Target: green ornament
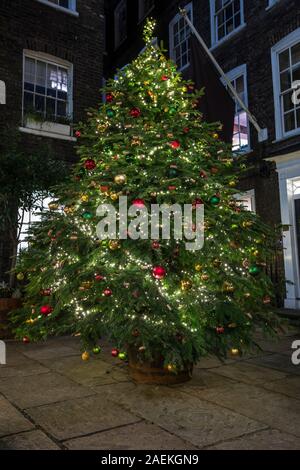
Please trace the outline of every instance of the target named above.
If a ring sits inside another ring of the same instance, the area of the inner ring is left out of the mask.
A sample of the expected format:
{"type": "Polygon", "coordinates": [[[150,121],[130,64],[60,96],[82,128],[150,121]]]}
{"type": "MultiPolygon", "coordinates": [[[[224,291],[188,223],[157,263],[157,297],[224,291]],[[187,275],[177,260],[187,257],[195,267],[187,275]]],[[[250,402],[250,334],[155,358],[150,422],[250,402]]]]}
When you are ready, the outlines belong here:
{"type": "Polygon", "coordinates": [[[109,110],[108,108],[106,113],[109,118],[110,118],[114,117],[115,113],[114,110],[110,109],[109,110]]]}
{"type": "Polygon", "coordinates": [[[173,115],[177,113],[177,109],[174,107],[170,107],[169,110],[169,114],[172,115],[173,115]]]}
{"type": "Polygon", "coordinates": [[[214,206],[216,206],[220,204],[220,197],[219,197],[215,195],[216,196],[214,196],[210,199],[210,203],[214,206]]]}
{"type": "Polygon", "coordinates": [[[236,224],[232,224],[231,227],[233,230],[236,230],[240,227],[236,224]]]}
{"type": "Polygon", "coordinates": [[[84,215],[82,215],[85,220],[91,220],[93,218],[93,214],[90,212],[87,211],[82,214],[84,215]]]}
{"type": "Polygon", "coordinates": [[[108,242],[109,244],[108,240],[104,240],[101,242],[101,246],[105,248],[108,247],[108,242]]]}
{"type": "Polygon", "coordinates": [[[95,346],[93,349],[93,353],[96,355],[100,354],[101,350],[102,349],[98,346],[95,346]]]}
{"type": "Polygon", "coordinates": [[[122,360],[125,360],[127,356],[128,355],[124,352],[120,352],[118,355],[118,358],[122,360]]]}
{"type": "Polygon", "coordinates": [[[178,169],[174,167],[170,167],[168,171],[168,177],[171,178],[176,178],[178,175],[178,169]]]}
{"type": "Polygon", "coordinates": [[[261,268],[260,267],[256,265],[251,265],[253,266],[250,266],[249,270],[249,274],[253,276],[256,276],[260,274],[261,270],[261,268]]]}

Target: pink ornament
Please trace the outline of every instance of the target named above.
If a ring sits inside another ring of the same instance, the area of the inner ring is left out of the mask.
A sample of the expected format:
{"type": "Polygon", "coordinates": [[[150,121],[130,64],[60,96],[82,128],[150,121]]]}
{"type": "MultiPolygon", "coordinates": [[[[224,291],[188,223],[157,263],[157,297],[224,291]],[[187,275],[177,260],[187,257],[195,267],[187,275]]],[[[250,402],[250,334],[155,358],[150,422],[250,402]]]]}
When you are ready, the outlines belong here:
{"type": "Polygon", "coordinates": [[[81,138],[81,133],[78,129],[75,133],[75,137],[79,138],[80,136],[81,138]]]}
{"type": "Polygon", "coordinates": [[[138,208],[144,208],[145,206],[145,201],[142,199],[135,199],[132,203],[132,205],[138,208]]]}
{"type": "Polygon", "coordinates": [[[43,315],[47,316],[53,312],[53,308],[49,305],[45,305],[40,308],[40,313],[43,315]]]}
{"type": "Polygon", "coordinates": [[[166,269],[161,266],[156,266],[158,267],[154,267],[152,273],[155,278],[159,280],[163,279],[166,275],[166,269]]]}

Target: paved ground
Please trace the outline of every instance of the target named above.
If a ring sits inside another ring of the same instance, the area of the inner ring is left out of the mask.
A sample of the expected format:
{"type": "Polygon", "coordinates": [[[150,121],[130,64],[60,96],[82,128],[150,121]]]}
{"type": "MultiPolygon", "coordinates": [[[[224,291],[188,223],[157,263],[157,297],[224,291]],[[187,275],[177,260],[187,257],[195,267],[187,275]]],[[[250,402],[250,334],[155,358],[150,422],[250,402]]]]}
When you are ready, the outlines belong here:
{"type": "Polygon", "coordinates": [[[213,358],[203,359],[195,369],[193,380],[187,384],[172,387],[138,386],[129,381],[125,365],[111,358],[108,345],[101,355],[84,364],[80,358],[78,341],[74,338],[52,339],[41,345],[25,345],[13,342],[8,343],[7,366],[0,366],[0,449],[167,449],[171,450],[198,449],[300,449],[300,366],[293,366],[291,362],[291,344],[294,339],[300,339],[300,335],[294,330],[277,343],[260,341],[264,352],[241,360],[228,360],[225,365],[213,358]]]}

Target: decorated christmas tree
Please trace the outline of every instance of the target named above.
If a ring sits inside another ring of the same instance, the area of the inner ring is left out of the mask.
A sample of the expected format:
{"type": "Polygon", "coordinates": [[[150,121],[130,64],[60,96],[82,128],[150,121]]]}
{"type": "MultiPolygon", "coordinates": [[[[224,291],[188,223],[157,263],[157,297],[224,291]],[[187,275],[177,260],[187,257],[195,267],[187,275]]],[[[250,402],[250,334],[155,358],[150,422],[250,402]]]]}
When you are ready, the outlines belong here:
{"type": "Polygon", "coordinates": [[[49,335],[71,333],[80,335],[82,343],[83,359],[100,352],[102,338],[109,339],[113,347],[112,354],[122,359],[130,358],[142,365],[147,363],[160,364],[170,374],[177,374],[209,353],[225,358],[228,353],[237,355],[253,346],[253,335],[256,329],[273,331],[276,321],[271,311],[272,285],[265,272],[268,255],[272,252],[273,238],[271,231],[256,215],[246,210],[236,196],[238,178],[243,164],[219,138],[218,127],[204,122],[197,108],[201,93],[195,91],[192,83],[184,81],[175,66],[152,41],[153,23],[148,22],[145,31],[146,48],[136,59],[107,84],[105,91],[106,100],[97,110],[89,111],[87,123],[80,125],[77,132],[79,161],[67,183],[54,189],[55,198],[40,222],[31,230],[29,250],[22,253],[17,270],[27,277],[25,306],[13,316],[17,336],[26,342],[43,339],[49,335]],[[108,204],[116,209],[119,230],[122,223],[118,198],[125,197],[138,214],[154,205],[192,204],[192,231],[197,232],[196,212],[199,207],[205,208],[203,249],[187,249],[187,239],[144,236],[149,228],[142,224],[137,229],[141,238],[130,237],[130,227],[125,231],[128,237],[113,236],[108,226],[110,238],[100,237],[96,227],[103,219],[98,208],[108,204]]]}

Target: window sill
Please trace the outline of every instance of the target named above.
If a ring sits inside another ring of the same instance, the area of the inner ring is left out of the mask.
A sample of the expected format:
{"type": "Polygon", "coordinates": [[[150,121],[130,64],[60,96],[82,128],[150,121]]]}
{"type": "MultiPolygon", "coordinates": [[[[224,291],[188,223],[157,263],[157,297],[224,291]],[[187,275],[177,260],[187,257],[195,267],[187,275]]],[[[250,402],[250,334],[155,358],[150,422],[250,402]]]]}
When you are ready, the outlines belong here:
{"type": "Polygon", "coordinates": [[[71,128],[69,125],[57,124],[59,123],[43,122],[42,123],[31,121],[27,121],[26,125],[18,129],[22,132],[30,134],[40,136],[75,142],[78,140],[76,138],[71,136],[71,128]]]}
{"type": "Polygon", "coordinates": [[[276,1],[272,4],[267,6],[266,9],[266,11],[268,11],[275,7],[275,6],[279,4],[279,1],[278,0],[276,1]]]}
{"type": "Polygon", "coordinates": [[[274,144],[282,142],[298,136],[300,136],[300,129],[290,134],[279,137],[272,141],[272,144],[274,144]]]}
{"type": "Polygon", "coordinates": [[[228,35],[221,40],[213,44],[210,49],[212,51],[214,50],[225,43],[226,42],[233,38],[236,35],[246,28],[247,24],[245,23],[242,24],[228,35]]]}
{"type": "Polygon", "coordinates": [[[36,0],[39,2],[43,4],[53,8],[57,10],[65,13],[72,16],[79,17],[79,13],[77,11],[71,10],[67,8],[62,7],[46,0],[36,0]]]}

